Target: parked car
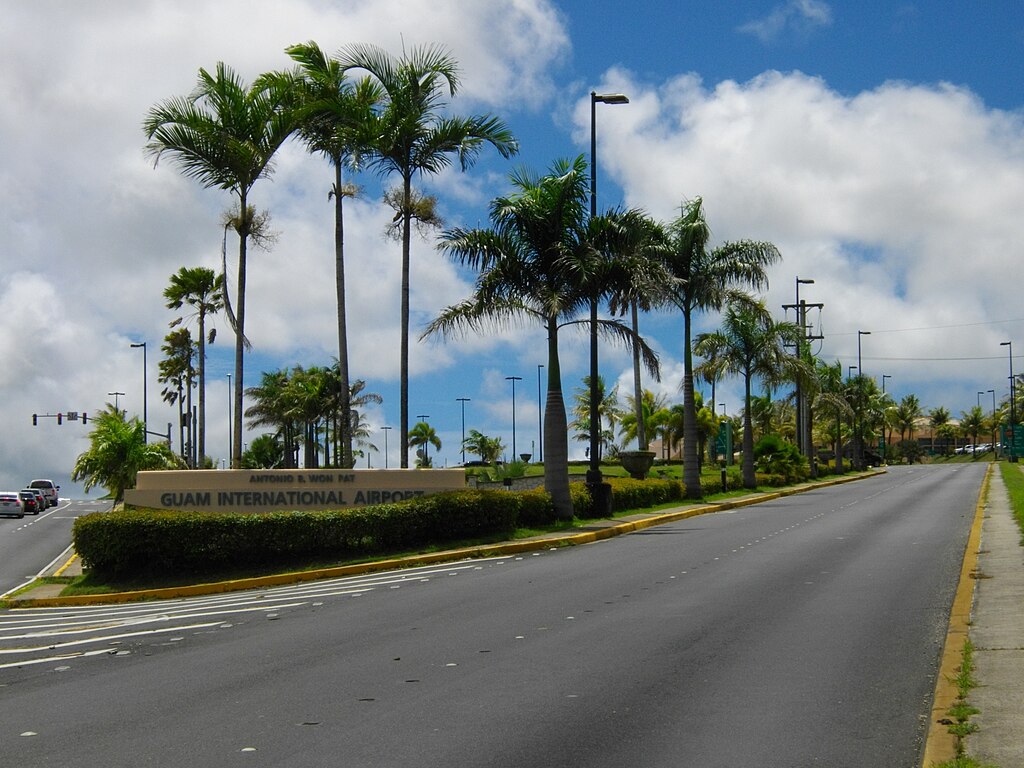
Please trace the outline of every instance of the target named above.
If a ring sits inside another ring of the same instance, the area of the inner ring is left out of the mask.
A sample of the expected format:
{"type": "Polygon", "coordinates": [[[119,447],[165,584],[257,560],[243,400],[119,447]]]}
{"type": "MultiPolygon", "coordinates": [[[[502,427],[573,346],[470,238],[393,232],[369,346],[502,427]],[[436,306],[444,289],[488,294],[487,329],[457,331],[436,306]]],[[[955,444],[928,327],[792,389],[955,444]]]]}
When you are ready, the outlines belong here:
{"type": "Polygon", "coordinates": [[[23,518],[25,513],[23,503],[20,495],[16,492],[0,492],[0,515],[11,517],[23,518]]]}
{"type": "Polygon", "coordinates": [[[27,514],[38,515],[40,511],[40,502],[35,490],[23,490],[19,491],[19,495],[22,501],[24,513],[27,514]]]}
{"type": "Polygon", "coordinates": [[[47,499],[48,506],[56,506],[58,503],[58,498],[59,486],[53,483],[53,481],[48,479],[37,479],[30,482],[28,487],[41,490],[43,494],[47,499]]]}

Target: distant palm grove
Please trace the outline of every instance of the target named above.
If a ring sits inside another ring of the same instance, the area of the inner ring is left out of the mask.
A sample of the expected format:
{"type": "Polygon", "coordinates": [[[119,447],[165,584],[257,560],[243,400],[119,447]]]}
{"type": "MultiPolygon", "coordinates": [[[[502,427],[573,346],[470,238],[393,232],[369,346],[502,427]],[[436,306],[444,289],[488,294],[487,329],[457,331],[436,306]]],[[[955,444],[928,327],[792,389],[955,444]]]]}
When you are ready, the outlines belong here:
{"type": "MultiPolygon", "coordinates": [[[[987,413],[980,406],[962,415],[957,426],[942,408],[925,414],[913,394],[896,403],[873,378],[812,357],[802,324],[777,320],[755,293],[767,286],[767,270],[782,259],[774,244],[747,238],[713,246],[701,198],[683,199],[673,220],[660,223],[639,209],[589,211],[588,163],[581,157],[553,160],[545,171],[513,170],[508,193],[490,202],[487,226],[441,231],[438,246],[455,262],[478,273],[471,295],[440,312],[420,333],[420,339],[493,331],[524,322],[543,330],[547,340],[547,394],[543,417],[544,484],[560,517],[570,519],[569,444],[571,431],[587,440],[597,430],[603,460],[612,460],[630,443],[643,452],[659,441],[663,459],[681,459],[687,497],[701,497],[701,464],[718,462],[719,431],[727,421],[736,432],[744,486],[755,487],[757,474],[781,463],[805,477],[820,465],[843,471],[844,460],[860,467],[877,457],[916,459],[915,433],[929,427],[935,450],[954,450],[961,435],[978,446],[1006,420],[1007,402],[987,413]],[[589,377],[567,410],[559,362],[560,330],[573,323],[588,327],[592,302],[603,308],[600,335],[633,351],[633,388],[622,398],[595,381],[602,405],[591,425],[589,377]],[[643,339],[637,313],[650,310],[677,311],[684,368],[680,403],[672,404],[642,385],[643,376],[660,378],[658,357],[643,339]],[[739,376],[744,385],[744,405],[736,418],[716,412],[715,385],[725,376],[739,376]],[[705,313],[722,313],[720,330],[695,336],[692,324],[705,313]],[[698,381],[711,388],[708,400],[695,388],[698,381]]],[[[373,45],[350,45],[330,55],[309,41],[286,49],[295,66],[244,82],[227,64],[200,70],[194,91],[158,102],[144,117],[145,151],[156,162],[167,159],[185,176],[228,193],[221,271],[182,266],[162,293],[169,309],[184,311],[171,322],[159,368],[164,400],[179,407],[179,463],[192,467],[210,466],[205,447],[205,362],[210,318],[223,312],[234,336],[231,467],[280,467],[307,466],[352,467],[372,446],[364,406],[381,401],[358,376],[359,361],[348,359],[343,202],[356,191],[347,174],[370,173],[394,182],[381,201],[394,211],[394,236],[401,241],[400,465],[407,468],[412,447],[425,467],[441,442],[426,423],[409,424],[409,384],[411,228],[438,226],[434,200],[414,184],[455,164],[467,171],[484,150],[511,159],[519,145],[504,122],[493,115],[453,115],[448,106],[460,89],[459,65],[445,48],[427,45],[396,57],[373,45]],[[334,214],[334,269],[337,301],[337,356],[330,366],[263,372],[258,386],[244,387],[247,257],[249,247],[269,244],[268,214],[257,212],[258,182],[272,176],[275,153],[288,141],[297,141],[326,161],[325,180],[334,214]],[[229,230],[237,237],[237,271],[229,276],[226,248],[229,230]],[[243,424],[268,431],[244,450],[243,424]]],[[[499,439],[473,431],[462,448],[486,462],[498,461],[504,449],[499,439]]]]}

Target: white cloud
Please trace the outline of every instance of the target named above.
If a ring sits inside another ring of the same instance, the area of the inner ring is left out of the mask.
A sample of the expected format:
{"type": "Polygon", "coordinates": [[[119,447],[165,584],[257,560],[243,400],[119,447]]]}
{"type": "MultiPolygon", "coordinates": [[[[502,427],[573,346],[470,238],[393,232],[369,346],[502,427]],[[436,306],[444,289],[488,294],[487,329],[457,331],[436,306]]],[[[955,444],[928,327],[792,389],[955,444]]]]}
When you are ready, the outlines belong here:
{"type": "Polygon", "coordinates": [[[776,6],[767,16],[747,22],[738,28],[739,32],[753,35],[763,43],[771,43],[788,32],[795,32],[799,34],[805,34],[813,28],[832,25],[832,10],[828,4],[819,0],[790,0],[784,4],[776,6]]]}

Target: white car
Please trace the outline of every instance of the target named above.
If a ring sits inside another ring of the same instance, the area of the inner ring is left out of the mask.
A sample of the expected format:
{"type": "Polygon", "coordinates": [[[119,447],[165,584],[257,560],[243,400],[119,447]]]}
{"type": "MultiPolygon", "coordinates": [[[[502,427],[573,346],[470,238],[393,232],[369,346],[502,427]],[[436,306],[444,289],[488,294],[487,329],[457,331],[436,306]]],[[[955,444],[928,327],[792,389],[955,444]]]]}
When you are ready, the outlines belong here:
{"type": "Polygon", "coordinates": [[[27,487],[41,490],[46,499],[48,506],[51,507],[58,505],[58,498],[59,486],[53,483],[53,481],[48,479],[37,479],[30,482],[27,487]]]}
{"type": "Polygon", "coordinates": [[[11,517],[24,518],[24,505],[18,492],[0,492],[0,515],[11,517]]]}

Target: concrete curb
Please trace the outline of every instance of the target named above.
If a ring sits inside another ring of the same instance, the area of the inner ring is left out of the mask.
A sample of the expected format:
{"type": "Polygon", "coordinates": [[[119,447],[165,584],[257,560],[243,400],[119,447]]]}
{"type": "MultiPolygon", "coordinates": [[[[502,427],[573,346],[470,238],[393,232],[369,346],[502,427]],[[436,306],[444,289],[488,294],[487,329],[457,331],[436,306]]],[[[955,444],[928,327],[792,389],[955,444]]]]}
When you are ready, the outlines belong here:
{"type": "MultiPolygon", "coordinates": [[[[15,609],[110,604],[226,593],[411,567],[486,557],[501,556],[561,547],[588,544],[651,527],[705,514],[749,506],[804,492],[872,477],[883,469],[790,487],[771,492],[739,497],[712,504],[683,507],[656,513],[641,513],[629,519],[594,521],[583,532],[568,534],[553,534],[516,541],[436,552],[350,565],[248,578],[173,587],[104,594],[64,596],[50,595],[31,597],[33,590],[24,593],[24,597],[9,598],[8,607],[15,609]]],[[[54,575],[66,572],[77,556],[73,555],[54,575]]]]}
{"type": "Polygon", "coordinates": [[[974,598],[975,583],[983,520],[991,477],[996,465],[990,462],[979,494],[961,568],[958,586],[955,594],[937,676],[929,725],[921,766],[925,768],[954,759],[956,739],[948,730],[948,711],[957,697],[957,689],[952,681],[961,662],[964,642],[968,639],[974,598]]]}

